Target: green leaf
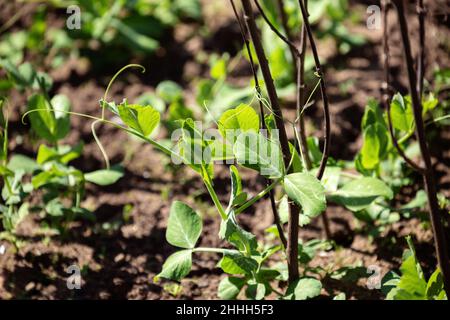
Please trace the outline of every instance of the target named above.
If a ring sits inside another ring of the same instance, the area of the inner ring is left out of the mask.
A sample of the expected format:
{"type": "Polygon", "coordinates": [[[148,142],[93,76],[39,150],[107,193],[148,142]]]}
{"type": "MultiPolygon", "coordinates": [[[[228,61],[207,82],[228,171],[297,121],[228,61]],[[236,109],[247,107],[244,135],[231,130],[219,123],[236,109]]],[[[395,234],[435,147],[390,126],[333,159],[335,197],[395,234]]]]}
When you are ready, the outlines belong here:
{"type": "Polygon", "coordinates": [[[150,135],[159,123],[160,119],[160,113],[150,106],[130,105],[123,103],[118,106],[119,115],[123,122],[128,126],[144,136],[147,137],[150,135]]]}
{"type": "Polygon", "coordinates": [[[31,87],[34,81],[36,75],[36,71],[35,71],[30,63],[24,63],[17,67],[9,61],[5,60],[0,60],[0,65],[7,71],[14,81],[20,88],[31,87]]]}
{"type": "Polygon", "coordinates": [[[387,130],[382,124],[377,123],[367,126],[363,133],[363,146],[360,153],[361,157],[361,163],[365,169],[374,169],[380,162],[384,157],[386,153],[388,145],[389,139],[387,130]]]}
{"type": "Polygon", "coordinates": [[[284,173],[284,167],[282,155],[279,145],[273,140],[269,140],[260,133],[259,134],[253,131],[248,131],[239,135],[234,146],[233,150],[237,160],[240,165],[259,171],[261,175],[274,179],[282,177],[284,173]]]}
{"type": "Polygon", "coordinates": [[[288,295],[291,294],[293,299],[298,300],[305,300],[319,296],[321,292],[322,286],[321,282],[319,280],[312,278],[303,278],[291,284],[287,291],[288,295]]]}
{"type": "Polygon", "coordinates": [[[430,277],[427,284],[426,291],[426,295],[428,300],[433,300],[437,299],[440,300],[444,298],[445,294],[443,281],[443,277],[441,273],[439,268],[437,268],[433,274],[430,277]]]}
{"type": "Polygon", "coordinates": [[[407,240],[410,250],[406,252],[404,260],[400,268],[401,276],[399,280],[395,282],[395,287],[391,289],[387,296],[388,300],[427,300],[427,284],[424,277],[422,269],[416,257],[415,250],[411,238],[407,236],[407,240]]]}
{"type": "Polygon", "coordinates": [[[382,181],[378,179],[369,177],[365,177],[351,181],[341,188],[330,196],[331,200],[347,207],[349,210],[356,211],[362,210],[366,208],[379,197],[383,197],[389,199],[393,199],[393,191],[382,181]]]}
{"type": "Polygon", "coordinates": [[[175,246],[182,248],[191,249],[195,247],[195,245],[199,238],[202,230],[202,219],[191,207],[179,201],[174,201],[171,207],[166,234],[166,238],[169,243],[175,246]]]}
{"type": "Polygon", "coordinates": [[[32,159],[26,156],[18,154],[14,154],[10,159],[7,166],[9,170],[13,171],[22,170],[26,173],[32,173],[36,170],[40,168],[40,166],[32,159]]]}
{"type": "Polygon", "coordinates": [[[165,102],[170,103],[172,103],[182,98],[183,89],[176,83],[172,81],[166,80],[168,81],[161,81],[156,88],[156,92],[158,96],[162,98],[165,102]]]}
{"type": "Polygon", "coordinates": [[[237,169],[234,165],[230,165],[231,187],[231,194],[229,204],[227,211],[231,210],[232,207],[239,205],[243,203],[247,200],[247,194],[244,192],[242,192],[242,185],[241,178],[237,169]]]}
{"type": "Polygon", "coordinates": [[[236,277],[231,277],[229,276],[222,279],[219,284],[218,291],[218,297],[221,299],[225,300],[229,300],[236,299],[242,288],[245,284],[246,283],[245,279],[238,278],[236,277]]]}
{"type": "Polygon", "coordinates": [[[262,300],[265,296],[268,290],[267,289],[265,284],[263,283],[258,282],[254,281],[249,281],[246,291],[246,295],[249,299],[258,300],[262,300]]]}
{"type": "Polygon", "coordinates": [[[416,267],[416,262],[415,258],[412,254],[403,262],[400,268],[402,275],[398,283],[395,291],[392,298],[395,300],[426,300],[426,287],[427,285],[424,279],[420,277],[416,267]]]}
{"type": "Polygon", "coordinates": [[[112,168],[109,170],[104,169],[91,172],[84,175],[86,181],[88,181],[95,184],[103,186],[110,185],[116,183],[119,179],[123,177],[124,173],[122,168],[118,166],[114,167],[110,167],[112,168]]]}
{"type": "Polygon", "coordinates": [[[403,97],[401,94],[397,93],[393,98],[391,104],[391,116],[393,127],[396,129],[408,132],[412,129],[414,121],[412,106],[409,100],[403,97]]]}
{"type": "Polygon", "coordinates": [[[387,128],[387,125],[385,120],[383,116],[383,113],[377,101],[371,98],[368,102],[361,122],[361,126],[363,130],[367,128],[368,126],[373,125],[377,123],[387,128]]]}
{"type": "Polygon", "coordinates": [[[239,226],[236,220],[235,214],[232,210],[228,215],[227,219],[222,221],[220,228],[219,237],[226,240],[235,246],[241,251],[251,252],[253,250],[257,247],[257,244],[255,236],[249,232],[246,231],[239,226]]]}
{"type": "Polygon", "coordinates": [[[56,123],[56,126],[54,134],[56,139],[59,140],[65,137],[69,133],[70,129],[70,114],[66,113],[70,111],[71,105],[70,101],[67,96],[63,95],[55,95],[51,100],[51,106],[55,109],[54,114],[55,119],[56,123]]]}
{"type": "Polygon", "coordinates": [[[241,104],[237,107],[229,110],[224,113],[220,118],[218,122],[220,132],[225,139],[230,142],[234,143],[238,134],[252,130],[253,131],[258,132],[259,128],[259,117],[255,110],[247,104],[241,104]]]}
{"type": "Polygon", "coordinates": [[[156,281],[159,277],[163,278],[179,281],[183,278],[188,275],[191,269],[192,265],[192,250],[183,250],[177,252],[173,254],[166,260],[164,264],[161,272],[155,278],[156,281]]]}
{"type": "Polygon", "coordinates": [[[251,275],[257,269],[258,265],[257,261],[249,257],[245,256],[239,252],[226,252],[218,264],[223,270],[225,272],[229,274],[235,274],[251,275]]]}
{"type": "Polygon", "coordinates": [[[284,179],[284,187],[288,197],[294,201],[297,204],[302,207],[303,214],[310,218],[317,216],[326,209],[326,204],[325,189],[316,177],[309,173],[294,173],[287,175],[284,179]]]}
{"type": "Polygon", "coordinates": [[[69,146],[59,146],[58,149],[49,147],[44,144],[40,145],[38,150],[37,161],[38,164],[42,164],[51,161],[62,162],[60,163],[66,164],[72,160],[77,158],[81,155],[83,148],[83,143],[79,143],[79,144],[73,147],[69,146]]]}
{"type": "Polygon", "coordinates": [[[30,112],[29,116],[33,130],[41,137],[51,142],[56,142],[55,132],[56,130],[56,120],[50,105],[46,100],[44,96],[40,94],[34,94],[29,98],[28,105],[28,111],[37,110],[39,111],[30,112]]]}
{"type": "Polygon", "coordinates": [[[131,44],[136,47],[148,52],[152,52],[158,48],[159,44],[156,40],[149,37],[144,34],[138,32],[127,24],[116,18],[112,18],[110,22],[112,26],[113,26],[119,31],[122,36],[126,38],[126,42],[131,44]]]}

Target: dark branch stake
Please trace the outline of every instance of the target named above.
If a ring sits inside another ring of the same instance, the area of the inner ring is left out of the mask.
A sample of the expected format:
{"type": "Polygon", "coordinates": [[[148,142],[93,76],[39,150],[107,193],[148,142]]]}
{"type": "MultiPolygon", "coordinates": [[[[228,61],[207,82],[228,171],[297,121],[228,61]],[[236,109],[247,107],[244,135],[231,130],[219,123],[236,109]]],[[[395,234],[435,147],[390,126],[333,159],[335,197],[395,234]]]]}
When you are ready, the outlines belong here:
{"type": "MultiPolygon", "coordinates": [[[[237,11],[233,0],[230,0],[231,5],[236,18],[239,24],[240,29],[246,48],[250,61],[251,68],[255,83],[255,88],[258,95],[261,95],[261,90],[255,65],[251,51],[248,37],[245,28],[237,11]]],[[[287,246],[287,241],[283,230],[278,212],[276,205],[274,191],[270,189],[269,195],[271,206],[272,211],[274,218],[274,222],[276,226],[282,243],[284,248],[288,247],[287,246]]],[[[266,130],[266,125],[264,119],[264,108],[263,104],[261,100],[259,100],[260,113],[261,119],[261,127],[266,130]]],[[[268,187],[270,183],[268,179],[265,179],[266,185],[268,187]]]]}
{"type": "Polygon", "coordinates": [[[320,85],[323,104],[325,121],[324,130],[324,147],[323,154],[317,175],[318,179],[321,179],[325,170],[325,169],[329,155],[331,132],[329,106],[328,101],[328,97],[326,91],[326,87],[323,72],[315,42],[309,22],[306,7],[302,0],[299,0],[299,3],[303,19],[303,24],[306,29],[315,63],[316,72],[320,79],[320,85]]]}
{"type": "Polygon", "coordinates": [[[405,7],[404,0],[394,0],[397,10],[405,57],[410,91],[411,95],[414,117],[416,125],[416,136],[420,147],[421,153],[425,166],[425,170],[422,174],[427,195],[430,212],[430,218],[432,226],[438,263],[444,279],[444,286],[447,296],[450,296],[450,262],[449,258],[448,247],[437,197],[436,183],[435,181],[431,158],[426,139],[422,114],[422,108],[419,94],[417,90],[417,81],[416,74],[414,69],[407,23],[405,15],[405,7]]]}
{"type": "MultiPolygon", "coordinates": [[[[266,56],[262,46],[255,20],[250,0],[241,0],[244,11],[245,21],[251,37],[265,83],[269,99],[274,116],[276,125],[279,131],[280,142],[285,166],[288,169],[291,157],[287,135],[285,130],[283,117],[279,103],[277,94],[266,56]]],[[[288,234],[287,255],[289,278],[289,283],[291,283],[298,279],[299,275],[298,264],[298,234],[299,208],[291,203],[288,224],[288,234]]]]}
{"type": "MultiPolygon", "coordinates": [[[[284,9],[284,0],[277,0],[277,5],[278,9],[281,19],[281,23],[285,32],[287,38],[291,43],[295,42],[294,38],[288,24],[288,18],[284,9]]],[[[292,59],[294,65],[293,72],[293,81],[295,81],[297,77],[298,65],[298,61],[297,57],[296,50],[290,46],[290,50],[292,59]]]]}
{"type": "Polygon", "coordinates": [[[389,0],[382,1],[383,21],[383,53],[384,75],[385,77],[382,89],[382,99],[388,118],[388,125],[390,136],[394,146],[399,154],[405,161],[412,168],[420,173],[423,172],[423,169],[408,157],[406,155],[402,149],[395,135],[392,121],[391,112],[391,108],[390,103],[391,97],[389,67],[389,56],[388,31],[388,22],[389,0]]]}
{"type": "MultiPolygon", "coordinates": [[[[300,38],[300,55],[298,59],[297,66],[298,66],[297,73],[297,103],[296,107],[298,115],[300,139],[300,146],[307,169],[310,170],[312,167],[312,162],[309,153],[307,142],[304,113],[302,111],[305,101],[306,84],[305,83],[305,70],[304,63],[305,65],[306,47],[306,39],[307,35],[306,28],[305,24],[303,22],[302,26],[300,38]]],[[[307,10],[307,0],[305,0],[305,6],[307,10]]]]}
{"type": "Polygon", "coordinates": [[[424,0],[418,0],[417,7],[418,16],[419,24],[419,54],[417,66],[417,89],[419,94],[419,98],[422,99],[423,92],[423,88],[425,72],[425,21],[426,11],[424,5],[424,0]]]}
{"type": "MultiPolygon", "coordinates": [[[[255,4],[257,7],[263,18],[273,32],[288,45],[291,51],[293,60],[298,62],[296,64],[297,68],[296,72],[297,88],[297,102],[296,107],[298,115],[297,121],[299,121],[300,141],[300,146],[307,171],[312,168],[312,163],[309,154],[305,129],[305,125],[304,114],[302,109],[304,106],[305,79],[304,74],[304,66],[306,46],[306,28],[304,22],[302,27],[301,42],[301,51],[298,49],[289,37],[289,30],[287,24],[285,26],[287,36],[286,37],[280,32],[276,28],[270,21],[258,1],[259,0],[254,0],[255,4]]],[[[321,216],[325,233],[327,239],[331,239],[331,233],[329,225],[329,222],[326,211],[321,216]]],[[[319,169],[318,177],[320,179],[323,173],[319,169]]],[[[307,1],[305,0],[305,7],[307,11],[307,1]]],[[[280,1],[282,6],[282,1],[280,1]]]]}

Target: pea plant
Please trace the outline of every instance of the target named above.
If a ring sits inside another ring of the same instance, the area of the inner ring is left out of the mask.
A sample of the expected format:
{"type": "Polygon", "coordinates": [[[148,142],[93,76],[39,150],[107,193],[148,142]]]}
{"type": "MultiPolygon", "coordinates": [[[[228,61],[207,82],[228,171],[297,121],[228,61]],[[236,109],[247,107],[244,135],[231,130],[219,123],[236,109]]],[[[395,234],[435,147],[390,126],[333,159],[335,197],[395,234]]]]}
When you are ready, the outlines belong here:
{"type": "MultiPolygon", "coordinates": [[[[325,84],[316,47],[303,2],[299,3],[304,22],[304,31],[308,38],[313,51],[318,82],[322,95],[325,114],[325,147],[322,153],[313,143],[308,150],[300,137],[298,127],[304,106],[303,95],[299,94],[299,119],[289,125],[295,131],[296,141],[288,141],[285,123],[274,83],[261,41],[250,1],[242,0],[244,19],[240,16],[233,1],[230,1],[240,27],[254,76],[255,96],[259,106],[259,113],[249,104],[242,103],[236,106],[232,106],[217,119],[213,119],[214,128],[202,129],[202,124],[191,118],[177,119],[170,124],[178,129],[172,131],[172,147],[155,139],[153,133],[161,121],[161,114],[155,106],[130,103],[125,99],[119,104],[107,100],[108,88],[101,102],[102,118],[78,114],[95,120],[93,127],[101,121],[125,131],[149,143],[172,159],[174,163],[189,167],[200,176],[214,204],[221,222],[219,237],[228,244],[222,248],[210,248],[196,246],[202,231],[202,216],[185,203],[176,200],[171,206],[166,234],[167,242],[180,249],[167,259],[155,280],[162,278],[179,281],[189,274],[195,254],[200,252],[223,255],[218,265],[228,275],[219,285],[219,296],[223,298],[236,298],[244,287],[246,296],[253,299],[261,299],[273,293],[284,299],[303,299],[312,298],[320,294],[322,287],[319,273],[307,265],[318,248],[329,245],[324,242],[299,243],[299,226],[307,225],[326,210],[328,199],[355,210],[362,210],[380,198],[392,199],[392,192],[388,186],[377,178],[356,176],[341,179],[342,168],[337,166],[327,167],[330,142],[330,118],[325,84]],[[255,235],[241,227],[238,218],[257,202],[269,196],[275,226],[266,231],[276,238],[265,243],[259,243],[255,235]],[[222,203],[215,188],[214,177],[215,168],[224,164],[229,167],[231,192],[227,206],[222,203]],[[240,173],[243,168],[254,170],[266,180],[266,187],[251,198],[245,191],[240,173]],[[260,88],[256,63],[251,52],[250,39],[266,86],[266,93],[260,88]],[[106,110],[120,118],[120,123],[106,119],[106,110]],[[278,281],[288,283],[287,289],[281,291],[273,284],[278,281]],[[280,205],[275,204],[275,189],[283,195],[280,205]],[[274,257],[282,257],[283,261],[273,266],[274,257]],[[304,271],[300,275],[299,263],[304,271]],[[287,236],[284,226],[287,222],[287,236]]],[[[29,115],[39,112],[58,112],[57,108],[30,110],[29,115]]],[[[269,25],[294,50],[298,51],[274,26],[269,25]]],[[[138,65],[130,65],[123,68],[114,76],[113,80],[128,67],[142,67],[138,65]]],[[[109,161],[102,145],[98,141],[105,158],[109,169],[109,161]]],[[[299,62],[305,53],[298,52],[299,62]]]]}
{"type": "Polygon", "coordinates": [[[112,184],[122,177],[123,173],[121,168],[116,166],[108,170],[98,170],[93,172],[85,173],[69,164],[73,160],[77,159],[82,155],[83,143],[81,142],[73,146],[62,144],[63,139],[70,133],[70,121],[71,107],[69,99],[63,95],[56,95],[50,98],[48,93],[51,85],[51,80],[47,75],[37,72],[28,64],[17,67],[5,62],[11,85],[30,94],[25,115],[29,114],[32,130],[35,134],[37,139],[45,141],[38,146],[36,160],[23,155],[16,154],[8,159],[8,126],[7,99],[2,99],[2,115],[1,119],[2,137],[2,168],[1,175],[4,181],[2,195],[5,205],[1,207],[4,232],[1,233],[2,237],[16,244],[21,244],[15,233],[18,224],[32,211],[41,212],[46,221],[45,226],[54,233],[65,235],[68,226],[73,220],[79,218],[95,220],[94,214],[80,205],[84,196],[86,182],[102,185],[112,184]],[[31,204],[28,200],[39,192],[42,201],[37,204],[31,204]]]}
{"type": "MultiPolygon", "coordinates": [[[[119,102],[108,100],[108,93],[113,81],[128,68],[145,68],[137,64],[126,65],[114,75],[99,103],[101,110],[100,117],[71,111],[69,99],[61,95],[49,96],[51,80],[33,70],[30,66],[2,63],[15,85],[30,93],[24,118],[29,119],[33,131],[43,143],[39,146],[36,161],[25,157],[8,157],[8,115],[0,117],[1,133],[0,173],[5,182],[2,196],[7,205],[1,207],[3,225],[7,234],[13,236],[17,224],[29,211],[28,196],[35,190],[43,191],[43,201],[37,208],[47,216],[52,226],[63,232],[68,223],[79,216],[93,218],[92,213],[81,207],[86,181],[101,185],[112,184],[122,177],[121,168],[111,165],[106,150],[97,136],[95,128],[100,123],[110,125],[140,139],[160,151],[176,166],[190,168],[203,182],[220,223],[218,238],[224,243],[219,247],[201,246],[203,223],[202,212],[181,201],[171,203],[165,239],[178,250],[168,257],[153,281],[180,281],[188,276],[199,253],[221,257],[216,266],[228,275],[220,281],[218,296],[224,299],[236,299],[243,295],[250,299],[278,298],[283,299],[310,299],[321,295],[324,276],[342,280],[346,276],[360,278],[368,275],[362,266],[346,267],[331,271],[309,265],[317,251],[335,248],[326,212],[330,203],[343,207],[353,213],[356,218],[375,228],[374,236],[379,236],[383,226],[393,223],[428,204],[439,266],[427,281],[418,261],[411,239],[407,239],[410,249],[404,257],[400,275],[392,272],[385,277],[382,287],[388,299],[422,298],[427,299],[443,299],[449,291],[449,260],[442,213],[443,201],[439,202],[425,131],[429,123],[437,123],[446,117],[434,117],[435,110],[440,108],[439,100],[432,94],[423,95],[424,66],[423,61],[424,32],[420,26],[421,51],[416,72],[413,63],[403,1],[393,1],[397,10],[409,82],[409,96],[390,91],[388,33],[384,30],[385,91],[379,104],[374,98],[368,102],[361,124],[364,144],[353,162],[338,161],[330,155],[332,121],[330,111],[333,102],[329,100],[322,64],[310,21],[316,12],[309,13],[307,0],[278,1],[278,12],[270,1],[240,0],[239,8],[233,0],[229,0],[242,36],[244,55],[248,60],[253,77],[245,90],[236,90],[226,83],[228,56],[212,58],[211,78],[200,81],[196,99],[204,114],[198,122],[182,95],[182,90],[175,82],[165,81],[158,85],[154,94],[144,94],[134,101],[123,100],[119,102]],[[87,173],[71,166],[70,161],[82,155],[82,144],[74,146],[63,145],[63,140],[69,134],[71,114],[93,120],[92,132],[106,163],[106,169],[87,173]],[[249,213],[251,207],[266,198],[269,202],[273,225],[265,230],[264,238],[260,239],[240,224],[240,217],[249,213]],[[323,116],[323,139],[308,137],[305,128],[305,111],[317,104],[313,100],[316,91],[320,93],[323,116]],[[288,120],[280,97],[283,85],[274,82],[276,72],[295,84],[296,113],[293,121],[288,120]],[[399,209],[393,207],[393,200],[402,188],[413,181],[413,171],[423,176],[424,190],[418,192],[415,199],[399,209]],[[305,242],[298,240],[301,229],[320,216],[328,239],[315,239],[305,242]],[[224,168],[229,174],[229,193],[225,204],[214,176],[224,168]],[[251,195],[241,174],[250,169],[264,185],[251,195]],[[280,51],[291,56],[282,61],[290,68],[276,63],[280,51]],[[164,126],[171,139],[160,137],[158,126],[164,126]],[[276,48],[269,48],[270,39],[276,39],[276,48]],[[422,159],[423,165],[412,161],[413,157],[422,159]],[[27,174],[31,182],[24,182],[27,174]],[[255,9],[261,18],[257,21],[255,9]],[[314,83],[311,89],[306,83],[314,83]]],[[[346,1],[325,1],[322,10],[335,20],[329,29],[342,34],[338,26],[345,17],[337,14],[336,6],[346,7],[346,1]]],[[[387,20],[387,7],[383,7],[383,19],[387,20]]]]}

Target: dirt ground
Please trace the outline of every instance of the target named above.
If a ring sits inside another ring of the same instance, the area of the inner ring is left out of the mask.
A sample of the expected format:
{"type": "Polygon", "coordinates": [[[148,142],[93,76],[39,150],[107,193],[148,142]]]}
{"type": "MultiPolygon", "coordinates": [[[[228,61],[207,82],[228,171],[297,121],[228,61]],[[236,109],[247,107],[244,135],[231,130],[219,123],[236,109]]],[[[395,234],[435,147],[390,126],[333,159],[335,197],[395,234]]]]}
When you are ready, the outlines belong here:
{"type": "MultiPolygon", "coordinates": [[[[89,186],[83,206],[94,211],[97,218],[95,222],[75,221],[64,239],[40,234],[38,215],[31,215],[20,225],[20,232],[27,244],[16,254],[5,241],[6,252],[0,256],[0,299],[217,299],[217,287],[223,275],[216,266],[219,256],[210,254],[195,254],[193,270],[181,283],[182,289],[177,297],[171,294],[166,282],[156,283],[152,279],[160,270],[163,262],[175,249],[165,241],[165,231],[170,203],[177,198],[194,206],[203,217],[204,227],[200,242],[202,246],[223,246],[218,237],[219,222],[200,179],[186,168],[176,171],[168,170],[166,157],[146,145],[111,127],[103,126],[98,130],[112,163],[123,163],[127,173],[117,184],[104,188],[89,186]],[[72,263],[83,267],[81,290],[67,290],[66,280],[69,275],[66,270],[72,263]]],[[[362,24],[353,28],[352,32],[364,34],[368,40],[366,44],[343,55],[338,54],[333,46],[321,44],[318,51],[328,58],[325,74],[329,90],[333,123],[331,156],[337,159],[352,159],[361,146],[360,123],[368,97],[379,98],[382,81],[380,31],[370,31],[362,24]],[[347,81],[348,85],[344,93],[340,85],[347,81]]],[[[195,57],[199,49],[209,52],[235,47],[224,43],[240,43],[240,35],[232,15],[228,12],[217,19],[208,18],[213,37],[205,40],[195,33],[195,25],[181,25],[163,40],[164,53],[141,61],[150,71],[142,75],[130,72],[122,76],[112,87],[110,97],[120,102],[126,96],[130,101],[144,92],[153,90],[158,82],[165,79],[175,80],[183,86],[187,100],[192,99],[194,89],[189,79],[207,72],[204,67],[195,64],[195,57]]],[[[427,273],[435,266],[431,230],[417,219],[402,220],[386,228],[380,237],[373,239],[354,231],[358,224],[350,211],[332,205],[327,210],[335,240],[339,246],[337,250],[320,252],[312,263],[331,270],[350,265],[379,266],[382,274],[399,267],[405,243],[401,238],[411,233],[415,235],[418,254],[427,273]]],[[[81,67],[84,61],[70,61],[51,75],[56,79],[53,92],[66,94],[72,101],[74,111],[99,115],[98,103],[112,74],[129,61],[121,61],[105,70],[96,70],[91,66],[81,67]]],[[[86,172],[103,167],[102,157],[91,134],[90,122],[73,116],[71,135],[66,139],[67,143],[85,142],[85,153],[72,164],[86,172]]],[[[365,279],[353,284],[327,278],[323,280],[323,298],[345,291],[348,299],[383,299],[381,291],[367,289],[365,279]]],[[[449,196],[450,184],[450,132],[443,132],[433,146],[440,190],[449,196]]],[[[264,200],[239,217],[244,228],[251,230],[263,241],[263,231],[273,223],[268,201],[264,200]]],[[[397,28],[392,24],[392,67],[391,74],[397,87],[404,92],[406,88],[397,28]]],[[[448,48],[442,47],[438,36],[429,38],[428,65],[449,66],[448,48]]],[[[19,121],[19,113],[25,104],[24,97],[16,91],[9,100],[16,113],[12,115],[12,137],[25,133],[30,129],[19,121]]],[[[307,113],[309,133],[321,137],[322,114],[319,103],[307,113]]],[[[324,237],[322,223],[320,219],[299,231],[303,240],[324,237]]],[[[250,194],[255,194],[263,188],[263,182],[250,172],[245,171],[244,186],[250,194]]],[[[228,201],[228,171],[222,168],[214,181],[221,191],[220,196],[223,201],[228,201]]],[[[36,151],[35,146],[27,140],[20,144],[17,139],[11,139],[10,150],[33,156],[36,151]]],[[[243,68],[232,75],[235,82],[248,81],[250,75],[244,62],[243,68]]],[[[448,30],[444,23],[434,27],[430,23],[430,34],[443,36],[448,30]]],[[[288,101],[284,105],[289,116],[294,116],[293,103],[288,101]]],[[[408,191],[406,195],[394,200],[399,204],[409,200],[408,191]]],[[[22,22],[23,28],[30,24],[25,16],[22,22]]],[[[362,4],[351,4],[360,10],[365,10],[362,4]]],[[[410,190],[417,190],[419,184],[414,184],[410,190]]],[[[415,28],[414,18],[410,27],[415,28]]]]}

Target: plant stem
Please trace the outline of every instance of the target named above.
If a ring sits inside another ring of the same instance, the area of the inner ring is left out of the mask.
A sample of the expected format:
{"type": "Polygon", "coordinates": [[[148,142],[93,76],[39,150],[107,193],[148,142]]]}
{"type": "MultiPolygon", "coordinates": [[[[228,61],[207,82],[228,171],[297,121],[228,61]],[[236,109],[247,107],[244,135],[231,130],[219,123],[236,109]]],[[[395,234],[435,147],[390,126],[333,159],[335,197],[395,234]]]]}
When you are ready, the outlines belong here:
{"type": "Polygon", "coordinates": [[[302,0],[298,0],[299,3],[303,20],[303,24],[306,30],[306,31],[315,63],[316,72],[320,80],[321,93],[322,97],[324,113],[325,122],[324,127],[324,147],[323,154],[317,175],[318,180],[322,178],[327,162],[329,156],[331,129],[331,122],[329,110],[328,96],[327,95],[325,81],[319,57],[311,27],[309,23],[307,10],[305,4],[302,0]]]}
{"type": "MultiPolygon", "coordinates": [[[[255,65],[251,51],[250,44],[245,28],[237,11],[233,0],[230,0],[234,13],[239,25],[241,34],[248,54],[252,71],[253,76],[255,83],[255,89],[258,95],[261,96],[261,89],[259,85],[259,81],[255,65]]],[[[287,242],[276,205],[274,192],[271,188],[269,192],[269,197],[271,205],[271,208],[274,219],[274,224],[276,225],[283,247],[286,248],[287,246],[287,242]]],[[[266,129],[264,106],[260,98],[259,100],[260,114],[260,121],[262,129],[266,129]]],[[[270,179],[265,178],[266,189],[270,184],[270,179]]]]}
{"type": "MultiPolygon", "coordinates": [[[[300,146],[306,168],[310,170],[312,166],[312,162],[309,153],[307,142],[304,113],[302,109],[305,105],[305,93],[306,89],[305,78],[305,70],[306,42],[306,36],[307,38],[305,23],[303,23],[302,26],[300,40],[300,55],[298,59],[297,66],[297,96],[296,107],[298,116],[300,137],[300,146]]],[[[305,0],[305,6],[307,10],[307,0],[305,0]]]]}
{"type": "MultiPolygon", "coordinates": [[[[299,0],[300,5],[303,18],[303,22],[301,32],[301,53],[298,64],[297,97],[297,109],[299,113],[300,145],[307,169],[310,170],[312,165],[307,145],[307,141],[305,127],[304,113],[301,109],[303,105],[305,86],[304,66],[306,46],[306,36],[308,36],[313,54],[316,67],[316,71],[320,77],[320,84],[324,108],[325,124],[324,152],[317,175],[319,180],[322,178],[326,165],[329,153],[330,137],[331,133],[330,126],[330,117],[328,105],[328,99],[324,80],[322,70],[315,43],[309,23],[308,2],[307,0],[299,0]]],[[[332,235],[331,235],[329,219],[326,211],[325,210],[321,216],[326,238],[331,239],[332,235]]]]}
{"type": "MultiPolygon", "coordinates": [[[[288,22],[288,18],[284,9],[284,0],[277,0],[277,5],[281,20],[281,24],[285,32],[287,39],[292,43],[294,43],[294,38],[289,27],[288,22]]],[[[293,76],[292,81],[295,81],[297,76],[298,63],[296,51],[290,45],[289,47],[291,53],[292,61],[294,65],[293,72],[293,76]]]]}
{"type": "Polygon", "coordinates": [[[202,252],[215,253],[224,254],[229,253],[233,254],[234,253],[238,253],[238,251],[237,250],[218,248],[200,247],[196,248],[194,248],[193,247],[192,252],[202,252]]]}
{"type": "Polygon", "coordinates": [[[443,225],[437,197],[436,183],[433,170],[430,153],[427,145],[422,114],[422,108],[419,94],[417,90],[417,79],[413,64],[413,61],[404,6],[405,6],[404,0],[394,0],[397,10],[405,57],[408,74],[409,85],[412,101],[413,112],[416,125],[416,136],[419,143],[422,158],[425,165],[425,170],[422,174],[427,195],[430,212],[430,218],[432,226],[438,263],[443,276],[444,288],[448,297],[450,295],[450,263],[447,242],[443,225]]]}
{"type": "Polygon", "coordinates": [[[419,94],[420,101],[421,101],[423,93],[424,78],[425,72],[425,22],[426,10],[424,6],[424,0],[418,0],[417,6],[417,10],[419,23],[419,55],[417,65],[417,90],[419,94]]]}
{"type": "MultiPolygon", "coordinates": [[[[286,17],[282,18],[282,23],[286,33],[286,36],[280,33],[273,24],[272,24],[259,3],[258,0],[254,0],[255,4],[257,7],[263,18],[272,31],[283,41],[289,46],[293,61],[294,61],[294,75],[293,79],[297,81],[297,99],[296,103],[297,117],[297,121],[299,121],[300,136],[299,143],[301,150],[300,150],[304,157],[304,161],[306,162],[306,166],[308,170],[312,167],[312,164],[309,155],[305,130],[303,110],[307,106],[309,99],[305,104],[304,99],[304,90],[305,86],[304,75],[304,65],[306,45],[306,30],[303,24],[302,29],[300,51],[295,45],[287,24],[286,17]]],[[[279,10],[285,14],[282,0],[278,0],[279,10]]]]}
{"type": "Polygon", "coordinates": [[[203,179],[203,181],[205,185],[214,204],[219,212],[220,216],[223,219],[221,220],[226,220],[228,216],[227,215],[220,202],[219,198],[210,183],[210,182],[205,179],[203,179]]]}
{"type": "Polygon", "coordinates": [[[241,206],[235,210],[235,213],[236,215],[242,212],[246,209],[251,206],[266,195],[268,193],[281,181],[279,180],[277,180],[273,182],[263,190],[254,197],[249,200],[246,202],[241,206]]]}
{"type": "MultiPolygon", "coordinates": [[[[241,0],[243,6],[245,22],[249,31],[262,72],[272,110],[274,114],[276,126],[279,131],[280,143],[285,167],[288,168],[290,163],[291,155],[283,118],[271,72],[268,63],[260,38],[256,24],[250,0],[241,0]]],[[[289,283],[292,283],[299,278],[298,262],[297,258],[298,254],[298,231],[299,209],[296,205],[290,205],[290,209],[288,227],[288,233],[287,256],[289,279],[289,283]]]]}

